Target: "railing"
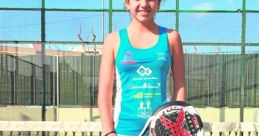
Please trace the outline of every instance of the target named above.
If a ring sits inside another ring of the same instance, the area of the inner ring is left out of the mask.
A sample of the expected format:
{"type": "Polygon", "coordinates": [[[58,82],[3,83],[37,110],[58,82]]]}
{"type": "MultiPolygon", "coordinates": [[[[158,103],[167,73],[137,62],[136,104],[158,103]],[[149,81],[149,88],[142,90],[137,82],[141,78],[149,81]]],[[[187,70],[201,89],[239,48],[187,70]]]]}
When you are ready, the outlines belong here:
{"type": "MultiPolygon", "coordinates": [[[[0,121],[0,136],[39,136],[43,135],[52,136],[58,136],[62,135],[67,136],[100,136],[101,134],[101,126],[100,122],[60,122],[48,121],[44,122],[38,121],[0,121]]],[[[259,130],[259,123],[244,123],[228,122],[224,122],[212,123],[204,122],[204,134],[210,136],[221,136],[226,135],[233,136],[240,135],[241,133],[245,136],[249,136],[247,135],[254,136],[258,136],[259,130]]]]}
{"type": "Polygon", "coordinates": [[[232,122],[223,122],[211,123],[205,122],[204,125],[204,131],[206,135],[214,136],[218,135],[220,136],[224,135],[233,136],[237,136],[241,134],[245,136],[258,136],[259,130],[259,123],[245,122],[240,123],[232,122]]]}
{"type": "Polygon", "coordinates": [[[42,136],[44,132],[44,135],[47,136],[81,136],[96,136],[101,135],[101,126],[100,122],[65,122],[45,121],[46,122],[40,121],[0,121],[0,136],[42,136]]]}

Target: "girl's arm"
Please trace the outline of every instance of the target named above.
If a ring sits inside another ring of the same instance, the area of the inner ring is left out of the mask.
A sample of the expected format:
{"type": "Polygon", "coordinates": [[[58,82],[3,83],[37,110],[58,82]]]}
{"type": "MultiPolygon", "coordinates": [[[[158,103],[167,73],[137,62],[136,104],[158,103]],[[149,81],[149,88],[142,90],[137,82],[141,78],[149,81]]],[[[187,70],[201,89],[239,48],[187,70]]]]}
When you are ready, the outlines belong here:
{"type": "Polygon", "coordinates": [[[172,66],[172,70],[174,85],[174,100],[182,101],[186,101],[187,94],[186,89],[185,72],[184,59],[182,43],[179,33],[174,30],[170,29],[168,33],[168,38],[172,56],[173,62],[172,66]]]}
{"type": "MultiPolygon", "coordinates": [[[[102,134],[105,134],[110,132],[114,130],[113,113],[112,100],[113,90],[114,72],[115,67],[114,66],[114,44],[116,44],[116,42],[117,36],[115,32],[108,35],[104,42],[104,45],[101,60],[99,76],[98,96],[98,102],[99,112],[102,124],[102,134]]],[[[115,134],[113,134],[108,135],[111,136],[115,134]]]]}

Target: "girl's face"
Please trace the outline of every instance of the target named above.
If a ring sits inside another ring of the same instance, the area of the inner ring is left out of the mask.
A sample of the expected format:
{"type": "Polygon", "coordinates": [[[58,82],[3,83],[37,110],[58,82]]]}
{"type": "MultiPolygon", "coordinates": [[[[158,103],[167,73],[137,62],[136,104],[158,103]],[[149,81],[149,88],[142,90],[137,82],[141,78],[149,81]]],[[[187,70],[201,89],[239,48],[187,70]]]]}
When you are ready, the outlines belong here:
{"type": "Polygon", "coordinates": [[[153,21],[156,12],[159,8],[159,0],[125,0],[125,4],[126,8],[130,11],[132,19],[134,19],[140,22],[146,22],[153,21]]]}

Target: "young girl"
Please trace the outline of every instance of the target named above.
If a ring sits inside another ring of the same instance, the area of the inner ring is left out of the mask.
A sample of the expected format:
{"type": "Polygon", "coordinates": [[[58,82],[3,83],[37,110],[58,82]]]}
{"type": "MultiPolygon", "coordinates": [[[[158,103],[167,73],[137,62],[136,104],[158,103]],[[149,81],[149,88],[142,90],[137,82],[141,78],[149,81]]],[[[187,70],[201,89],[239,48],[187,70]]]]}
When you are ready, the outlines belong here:
{"type": "Polygon", "coordinates": [[[157,25],[154,20],[156,12],[159,8],[161,0],[125,0],[125,6],[130,13],[131,17],[131,22],[128,27],[108,35],[104,42],[103,52],[100,67],[98,101],[99,111],[102,123],[102,134],[105,136],[135,136],[139,135],[145,124],[148,118],[159,106],[171,100],[186,101],[186,88],[184,74],[184,60],[181,40],[180,36],[175,30],[162,27],[157,25]],[[174,82],[174,98],[170,99],[169,89],[167,91],[167,79],[170,67],[172,71],[174,82]],[[116,72],[116,82],[117,88],[114,111],[112,104],[113,86],[114,76],[116,72]]]}

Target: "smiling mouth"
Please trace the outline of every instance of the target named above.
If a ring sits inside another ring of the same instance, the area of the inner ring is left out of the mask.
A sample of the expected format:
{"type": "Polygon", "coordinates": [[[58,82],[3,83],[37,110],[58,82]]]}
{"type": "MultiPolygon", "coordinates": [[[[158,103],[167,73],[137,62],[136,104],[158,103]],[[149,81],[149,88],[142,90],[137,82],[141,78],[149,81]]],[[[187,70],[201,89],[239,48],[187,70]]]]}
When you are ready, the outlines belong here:
{"type": "Polygon", "coordinates": [[[137,12],[139,12],[140,13],[146,15],[144,14],[149,14],[150,12],[151,11],[141,10],[137,12]]]}
{"type": "Polygon", "coordinates": [[[148,13],[150,12],[146,10],[140,10],[137,12],[141,12],[148,13]]]}

